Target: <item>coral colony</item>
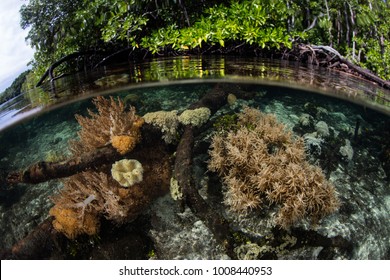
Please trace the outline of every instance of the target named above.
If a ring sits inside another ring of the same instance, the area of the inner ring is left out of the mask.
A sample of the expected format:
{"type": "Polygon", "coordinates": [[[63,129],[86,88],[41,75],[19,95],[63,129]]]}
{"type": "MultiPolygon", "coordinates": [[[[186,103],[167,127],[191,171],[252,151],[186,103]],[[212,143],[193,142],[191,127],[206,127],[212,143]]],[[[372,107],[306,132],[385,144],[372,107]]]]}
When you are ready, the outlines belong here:
{"type": "MultiPolygon", "coordinates": [[[[81,234],[93,235],[98,233],[102,217],[119,224],[133,220],[167,184],[166,193],[171,183],[171,192],[180,197],[180,186],[176,183],[176,190],[172,192],[171,167],[169,161],[170,155],[156,149],[157,145],[143,146],[140,129],[145,122],[158,127],[162,134],[161,143],[172,143],[177,139],[179,125],[200,126],[210,118],[210,109],[204,108],[183,111],[180,115],[177,111],[166,112],[162,111],[146,114],[143,118],[136,115],[134,107],[126,110],[124,103],[120,100],[97,97],[93,101],[98,113],[88,110],[88,117],[75,115],[82,129],[78,133],[79,139],[70,142],[70,148],[74,156],[89,152],[110,145],[124,158],[107,167],[83,171],[64,180],[64,187],[53,199],[54,205],[50,211],[55,229],[72,239],[81,234]],[[137,155],[140,160],[125,158],[131,150],[131,155],[137,155]]],[[[320,168],[309,164],[305,159],[304,142],[302,138],[296,137],[271,115],[266,115],[255,109],[245,108],[243,112],[232,118],[224,118],[225,125],[215,126],[217,130],[212,139],[208,168],[220,176],[224,185],[224,203],[233,211],[244,215],[252,210],[273,206],[277,212],[274,222],[280,227],[288,228],[301,220],[308,219],[313,223],[336,210],[339,204],[334,186],[326,180],[320,168]]]]}
{"type": "MultiPolygon", "coordinates": [[[[55,204],[50,211],[50,215],[54,216],[53,226],[60,232],[64,233],[70,240],[81,234],[93,235],[99,232],[99,221],[102,216],[115,223],[119,224],[133,220],[150,202],[152,197],[161,193],[160,188],[165,185],[169,186],[169,175],[166,171],[169,166],[162,152],[151,149],[145,152],[141,151],[139,156],[145,158],[144,167],[138,160],[124,159],[114,163],[111,167],[100,170],[88,170],[72,176],[64,180],[64,187],[57,196],[52,198],[55,204]],[[143,173],[149,173],[147,180],[143,180],[143,173]],[[159,155],[159,159],[154,159],[154,155],[159,155]],[[150,175],[153,169],[157,174],[150,175]]],[[[122,155],[131,151],[141,140],[140,129],[143,123],[143,119],[136,115],[133,106],[127,112],[124,105],[120,100],[116,102],[113,98],[107,99],[98,96],[94,101],[98,114],[89,110],[89,118],[75,115],[81,127],[79,134],[79,140],[70,142],[70,147],[74,155],[92,151],[110,144],[122,155]]]]}
{"type": "Polygon", "coordinates": [[[283,124],[279,123],[273,115],[266,115],[255,109],[247,108],[238,117],[238,123],[227,129],[222,129],[213,136],[210,153],[211,158],[208,165],[209,169],[218,173],[222,178],[224,185],[224,203],[233,211],[244,215],[253,209],[262,208],[266,206],[277,206],[278,212],[274,221],[276,225],[286,228],[305,218],[309,218],[314,223],[324,216],[333,212],[338,208],[339,203],[334,186],[326,180],[320,168],[309,164],[305,159],[305,152],[303,140],[292,135],[283,124]]]}
{"type": "Polygon", "coordinates": [[[83,153],[92,151],[96,149],[110,144],[122,154],[132,150],[140,140],[140,128],[144,122],[143,118],[136,115],[134,106],[130,108],[130,110],[125,111],[125,105],[120,101],[116,102],[112,97],[108,100],[100,96],[93,101],[99,113],[95,113],[90,110],[88,110],[89,117],[84,117],[76,114],[76,118],[82,129],[78,132],[79,140],[70,142],[70,148],[74,155],[78,155],[83,153]]]}

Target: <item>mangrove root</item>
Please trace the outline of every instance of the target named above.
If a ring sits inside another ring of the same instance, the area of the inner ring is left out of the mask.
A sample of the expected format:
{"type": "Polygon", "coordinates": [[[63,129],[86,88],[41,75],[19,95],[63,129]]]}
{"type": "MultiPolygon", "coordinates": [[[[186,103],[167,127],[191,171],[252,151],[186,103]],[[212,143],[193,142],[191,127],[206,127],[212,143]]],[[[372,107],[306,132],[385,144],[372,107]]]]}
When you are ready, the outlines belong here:
{"type": "Polygon", "coordinates": [[[310,64],[319,65],[331,68],[337,67],[339,69],[346,70],[341,66],[347,67],[351,71],[370,81],[374,82],[383,87],[390,90],[390,82],[382,79],[368,70],[358,66],[353,63],[345,58],[336,50],[331,47],[327,46],[322,46],[299,44],[298,46],[289,52],[286,58],[290,56],[294,56],[297,60],[305,62],[305,61],[310,64]]]}
{"type": "Polygon", "coordinates": [[[10,184],[24,183],[35,184],[54,179],[67,177],[94,167],[98,167],[105,164],[112,163],[122,157],[112,146],[106,146],[90,153],[82,154],[81,156],[75,157],[65,161],[57,162],[48,162],[42,161],[34,164],[27,168],[27,169],[10,173],[7,178],[7,182],[10,184]]]}

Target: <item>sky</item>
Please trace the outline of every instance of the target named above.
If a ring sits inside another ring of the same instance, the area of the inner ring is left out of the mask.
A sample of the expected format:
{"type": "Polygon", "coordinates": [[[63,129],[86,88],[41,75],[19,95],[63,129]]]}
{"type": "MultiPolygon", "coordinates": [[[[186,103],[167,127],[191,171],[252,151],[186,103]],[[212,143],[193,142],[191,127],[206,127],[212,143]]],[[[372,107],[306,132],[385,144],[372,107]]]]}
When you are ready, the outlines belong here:
{"type": "Polygon", "coordinates": [[[19,10],[22,5],[29,2],[26,0],[0,0],[0,93],[12,84],[13,80],[23,72],[28,69],[27,63],[32,60],[34,52],[25,40],[28,30],[23,30],[20,26],[20,17],[19,10]]]}

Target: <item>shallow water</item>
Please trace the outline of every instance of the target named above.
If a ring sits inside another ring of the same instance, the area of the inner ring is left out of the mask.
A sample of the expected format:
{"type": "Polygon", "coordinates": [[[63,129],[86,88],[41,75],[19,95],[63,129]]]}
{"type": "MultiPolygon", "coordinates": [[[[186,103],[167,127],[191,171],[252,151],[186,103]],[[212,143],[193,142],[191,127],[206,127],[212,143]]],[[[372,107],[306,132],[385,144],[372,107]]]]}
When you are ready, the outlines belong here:
{"type": "MultiPolygon", "coordinates": [[[[255,256],[259,258],[298,259],[330,258],[335,259],[390,259],[390,225],[389,221],[390,205],[390,116],[388,92],[355,78],[323,70],[311,70],[295,65],[288,65],[278,62],[212,59],[204,60],[185,58],[133,65],[127,68],[106,69],[106,73],[98,72],[81,77],[67,89],[66,80],[55,83],[56,91],[46,91],[46,98],[34,99],[36,103],[19,100],[2,112],[0,121],[5,128],[0,133],[0,231],[1,235],[0,248],[9,248],[48,217],[49,209],[54,205],[50,198],[63,187],[62,180],[53,180],[35,185],[21,184],[10,186],[5,179],[9,172],[22,169],[39,161],[58,161],[70,156],[68,141],[77,138],[77,132],[80,128],[74,114],[86,114],[86,109],[94,107],[91,101],[92,96],[103,94],[121,98],[128,105],[134,106],[138,115],[159,111],[183,111],[213,89],[218,82],[234,93],[237,84],[246,91],[256,93],[251,100],[237,100],[220,108],[210,119],[211,124],[223,115],[241,112],[245,106],[256,108],[263,112],[273,114],[295,134],[304,138],[308,161],[321,167],[328,180],[334,184],[342,205],[337,212],[325,217],[315,227],[304,221],[297,224],[289,231],[280,231],[272,222],[272,211],[259,209],[244,216],[231,213],[222,202],[222,189],[220,178],[207,170],[208,152],[211,136],[215,130],[212,125],[205,125],[203,130],[195,139],[193,166],[193,176],[200,193],[217,212],[223,214],[231,223],[231,227],[257,241],[262,251],[255,256]],[[340,240],[345,244],[343,251],[337,246],[327,246],[312,241],[319,236],[327,240],[340,240]],[[17,110],[34,112],[27,118],[9,117],[17,110]],[[321,135],[318,123],[327,125],[327,133],[321,135]],[[9,125],[16,119],[15,125],[9,125]]],[[[223,259],[228,257],[207,226],[188,209],[182,212],[168,193],[154,201],[137,220],[129,225],[107,230],[103,224],[99,242],[87,238],[86,245],[75,248],[75,241],[68,244],[65,251],[55,256],[62,258],[131,258],[190,259],[223,259]],[[114,249],[127,239],[121,233],[128,233],[142,245],[133,247],[135,254],[124,254],[114,249]],[[99,252],[98,248],[105,248],[111,254],[99,252]]],[[[45,257],[54,258],[53,254],[45,257]]]]}

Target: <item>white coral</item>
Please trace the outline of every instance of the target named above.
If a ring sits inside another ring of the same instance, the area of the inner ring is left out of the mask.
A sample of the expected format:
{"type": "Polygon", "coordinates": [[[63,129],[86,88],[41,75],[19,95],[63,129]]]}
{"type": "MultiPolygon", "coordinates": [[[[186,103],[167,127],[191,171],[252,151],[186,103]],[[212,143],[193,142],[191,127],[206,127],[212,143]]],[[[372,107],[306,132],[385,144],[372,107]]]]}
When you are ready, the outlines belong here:
{"type": "Polygon", "coordinates": [[[326,122],[322,121],[319,121],[315,126],[317,134],[320,137],[325,137],[329,136],[329,128],[326,122]]]}
{"type": "Polygon", "coordinates": [[[173,143],[176,138],[177,130],[179,123],[176,110],[172,110],[174,111],[160,111],[148,113],[143,116],[145,122],[151,124],[160,128],[163,134],[163,140],[168,144],[173,143]]]}
{"type": "Polygon", "coordinates": [[[112,166],[111,172],[112,176],[121,186],[128,187],[140,182],[143,180],[143,169],[142,165],[139,161],[132,159],[124,159],[114,163],[112,166]]]}
{"type": "Polygon", "coordinates": [[[345,139],[345,146],[340,147],[339,151],[342,156],[349,161],[352,160],[354,152],[350,142],[348,139],[345,139]]]}
{"type": "Polygon", "coordinates": [[[200,126],[206,122],[209,118],[211,114],[211,110],[206,107],[203,107],[191,110],[186,110],[178,117],[179,122],[185,125],[191,125],[199,127],[200,126]]]}

